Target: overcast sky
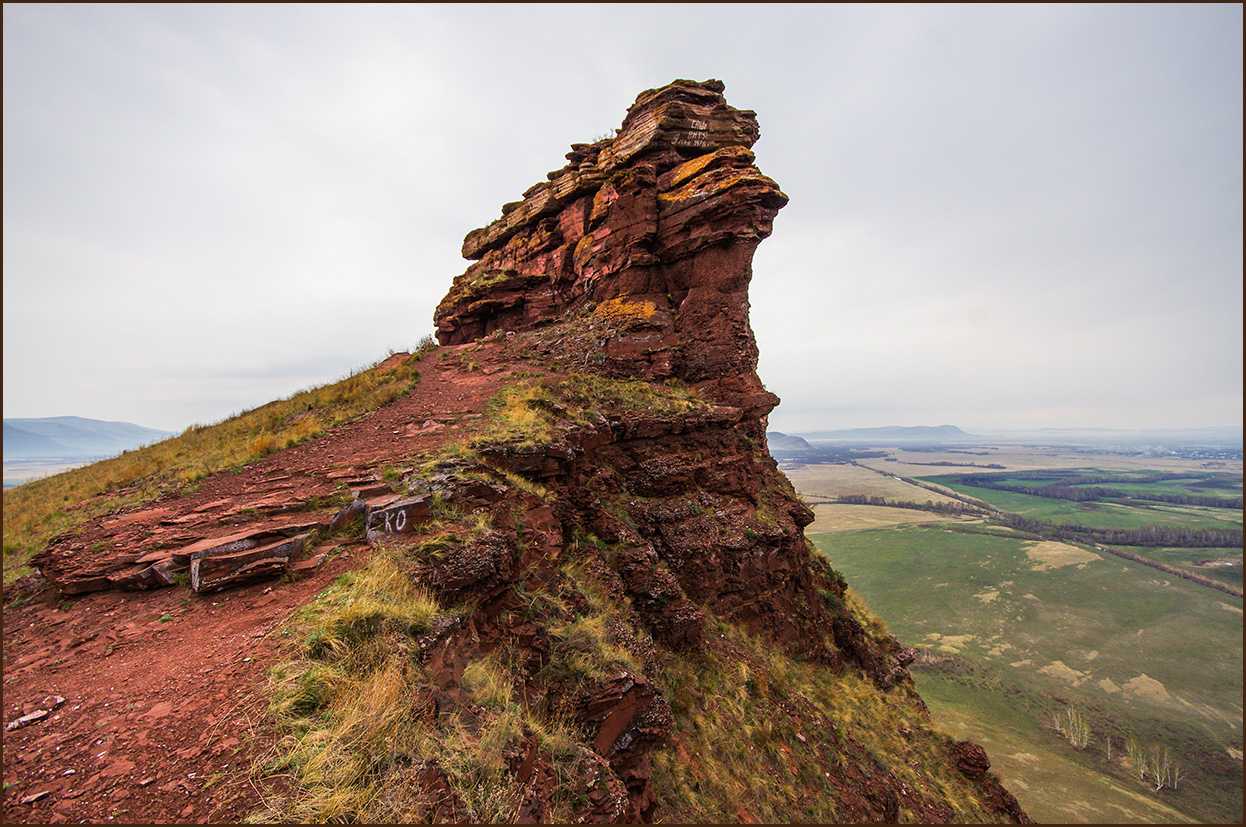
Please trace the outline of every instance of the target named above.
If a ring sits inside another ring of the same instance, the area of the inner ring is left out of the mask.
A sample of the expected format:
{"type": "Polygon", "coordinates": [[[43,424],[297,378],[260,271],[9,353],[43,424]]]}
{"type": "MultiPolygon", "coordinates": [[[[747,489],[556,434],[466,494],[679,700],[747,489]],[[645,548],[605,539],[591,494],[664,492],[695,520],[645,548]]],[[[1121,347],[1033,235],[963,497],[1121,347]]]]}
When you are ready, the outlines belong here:
{"type": "Polygon", "coordinates": [[[81,415],[180,430],[334,378],[430,333],[433,307],[466,264],[458,255],[462,236],[561,163],[566,147],[616,128],[637,92],[679,77],[724,79],[731,104],[757,110],[762,129],[757,162],[792,198],[757,254],[751,298],[764,382],[784,399],[771,425],[790,430],[895,424],[957,424],[967,428],[1050,426],[1200,426],[1242,421],[1242,7],[516,7],[26,7],[4,6],[4,416],[81,415]]]}

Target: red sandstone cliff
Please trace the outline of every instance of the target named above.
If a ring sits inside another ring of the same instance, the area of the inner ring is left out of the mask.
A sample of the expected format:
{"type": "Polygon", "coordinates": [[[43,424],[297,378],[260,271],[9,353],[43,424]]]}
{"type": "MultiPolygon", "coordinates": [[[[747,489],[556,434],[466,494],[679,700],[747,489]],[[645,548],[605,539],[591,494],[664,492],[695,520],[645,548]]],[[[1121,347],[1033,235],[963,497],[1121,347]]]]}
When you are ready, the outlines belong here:
{"type": "Polygon", "coordinates": [[[448,345],[471,341],[498,330],[524,330],[574,318],[595,309],[599,317],[620,323],[584,346],[601,348],[590,360],[610,372],[661,379],[673,376],[698,386],[713,400],[747,409],[750,418],[764,416],[778,401],[763,389],[755,373],[757,350],[748,321],[748,291],[754,249],[771,231],[775,216],[788,200],[776,183],[759,172],[750,149],[760,135],[754,112],[732,108],[724,101],[721,82],[680,81],[639,95],[614,139],[572,146],[567,165],[524,193],[523,201],[505,205],[500,219],[467,235],[462,254],[476,262],[456,280],[434,315],[440,342],[448,345]]]}
{"type": "MultiPolygon", "coordinates": [[[[219,473],[198,487],[60,535],[36,562],[65,591],[169,587],[187,572],[196,591],[225,587],[317,564],[316,549],[360,520],[360,538],[383,550],[406,579],[433,595],[441,613],[429,628],[377,626],[353,646],[392,646],[417,667],[402,679],[427,732],[483,739],[504,713],[531,717],[502,744],[500,788],[513,819],[639,820],[663,816],[694,818],[721,812],[688,797],[713,800],[720,756],[689,752],[701,732],[727,732],[729,749],[775,756],[754,783],[775,785],[728,816],[818,817],[854,820],[1026,819],[992,774],[983,750],[933,734],[906,668],[912,654],[851,607],[844,582],[803,537],[812,515],[767,453],[764,419],[778,402],[756,376],[757,349],[747,316],[752,257],[788,198],[755,165],[756,115],[727,105],[720,81],[680,81],[640,94],[614,138],[572,147],[567,163],[463,242],[470,264],[435,311],[440,349],[413,362],[425,374],[409,396],[232,475],[219,473]],[[483,702],[468,671],[503,660],[518,712],[483,702]],[[758,748],[713,697],[720,690],[750,697],[733,715],[761,714],[758,748]],[[876,718],[835,719],[835,686],[876,718]],[[573,744],[562,752],[549,748],[538,729],[567,725],[573,744]],[[718,689],[677,690],[676,675],[716,676],[718,689]],[[808,681],[808,692],[775,671],[768,648],[808,681]],[[782,780],[800,752],[799,786],[782,780]],[[595,644],[569,629],[599,629],[595,644]],[[349,506],[332,500],[349,489],[349,506]]],[[[368,784],[394,792],[395,810],[352,810],[351,817],[474,819],[497,815],[475,802],[450,757],[405,755],[368,784]]],[[[346,644],[303,651],[308,676],[341,668],[353,656],[346,644]]],[[[296,776],[290,796],[311,795],[296,776]]]]}

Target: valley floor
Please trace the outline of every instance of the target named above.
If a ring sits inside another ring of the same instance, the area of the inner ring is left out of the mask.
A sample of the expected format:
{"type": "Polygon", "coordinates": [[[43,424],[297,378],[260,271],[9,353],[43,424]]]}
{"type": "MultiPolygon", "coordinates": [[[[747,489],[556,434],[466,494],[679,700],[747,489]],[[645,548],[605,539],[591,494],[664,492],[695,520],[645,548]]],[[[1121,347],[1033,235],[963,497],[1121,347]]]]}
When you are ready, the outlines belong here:
{"type": "MultiPolygon", "coordinates": [[[[921,649],[913,673],[936,726],[957,738],[969,738],[986,746],[994,768],[1035,820],[1051,822],[1238,822],[1242,811],[1242,598],[1080,543],[1046,540],[991,524],[991,520],[885,506],[835,504],[827,501],[886,488],[886,500],[925,501],[925,490],[895,477],[895,463],[870,462],[885,480],[859,490],[861,466],[808,466],[791,477],[814,505],[818,519],[806,531],[902,643],[921,649]],[[1178,788],[1158,792],[1139,779],[1125,745],[1132,736],[1145,746],[1168,747],[1185,772],[1178,788]],[[1053,715],[1072,706],[1085,715],[1093,731],[1086,747],[1077,750],[1054,730],[1053,715]]],[[[1130,548],[1131,552],[1175,566],[1219,573],[1221,581],[1240,589],[1241,549],[1130,548]]],[[[1241,516],[1220,509],[1222,522],[1241,516]]],[[[1062,502],[1030,497],[1058,508],[1062,502]]]]}

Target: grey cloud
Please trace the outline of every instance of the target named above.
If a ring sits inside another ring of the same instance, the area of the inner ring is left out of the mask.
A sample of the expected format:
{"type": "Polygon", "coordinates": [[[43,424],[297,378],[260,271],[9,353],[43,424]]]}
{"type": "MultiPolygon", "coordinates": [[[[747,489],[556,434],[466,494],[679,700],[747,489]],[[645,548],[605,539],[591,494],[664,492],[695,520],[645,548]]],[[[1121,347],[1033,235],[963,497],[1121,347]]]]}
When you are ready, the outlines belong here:
{"type": "Polygon", "coordinates": [[[771,421],[787,429],[944,422],[978,426],[1195,426],[1242,420],[1242,17],[1236,6],[766,7],[520,7],[8,6],[4,8],[4,385],[6,417],[74,414],[175,428],[220,417],[369,362],[430,332],[432,308],[462,267],[460,238],[561,162],[565,145],[610,131],[637,92],[676,77],[722,77],[731,102],[760,112],[759,163],[793,198],[757,255],[752,300],[763,380],[785,400],[771,421]]]}

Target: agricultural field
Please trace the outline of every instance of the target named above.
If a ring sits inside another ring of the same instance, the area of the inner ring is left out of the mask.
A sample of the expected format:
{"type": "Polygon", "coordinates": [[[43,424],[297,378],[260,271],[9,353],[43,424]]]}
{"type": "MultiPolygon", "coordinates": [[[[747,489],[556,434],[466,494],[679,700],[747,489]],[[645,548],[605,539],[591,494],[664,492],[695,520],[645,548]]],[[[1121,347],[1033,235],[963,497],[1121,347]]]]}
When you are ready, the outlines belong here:
{"type": "Polygon", "coordinates": [[[1093,528],[1130,529],[1151,525],[1179,528],[1241,529],[1243,515],[1237,510],[1133,501],[1128,504],[1115,502],[1078,502],[966,484],[957,481],[961,475],[936,475],[919,478],[986,502],[1000,510],[1032,519],[1063,525],[1081,525],[1093,528]]]}
{"type": "Polygon", "coordinates": [[[997,769],[1031,814],[1041,821],[1237,821],[1241,814],[1242,694],[1242,601],[1139,564],[1098,553],[1084,546],[1005,535],[978,524],[938,523],[810,536],[901,641],[925,651],[913,672],[936,722],[951,734],[985,742],[997,769]],[[1157,792],[1138,780],[1123,749],[1127,737],[1169,748],[1185,772],[1178,789],[1157,792]],[[1087,717],[1093,733],[1085,749],[1075,749],[1053,730],[1052,717],[1071,704],[1087,717]]]}
{"type": "Polygon", "coordinates": [[[1243,554],[1241,549],[1231,548],[1184,548],[1129,546],[1117,546],[1117,548],[1205,577],[1209,577],[1240,589],[1243,585],[1243,554]]]}
{"type": "MultiPolygon", "coordinates": [[[[1181,495],[1211,497],[1220,497],[1229,501],[1242,495],[1241,480],[1224,480],[1214,477],[1201,480],[1185,481],[1181,479],[1172,479],[1153,482],[1114,482],[1109,485],[1114,489],[1121,490],[1132,495],[1146,496],[1150,494],[1169,495],[1181,495]]],[[[1090,487],[1090,484],[1081,484],[1080,487],[1090,487]]]]}
{"type": "Polygon", "coordinates": [[[1027,471],[1003,471],[975,469],[956,473],[940,470],[935,476],[919,475],[927,479],[953,479],[971,474],[988,476],[995,483],[1037,491],[1049,485],[1064,485],[1076,489],[1108,488],[1127,497],[1142,499],[1161,499],[1165,497],[1186,497],[1219,499],[1224,507],[1231,507],[1242,495],[1242,480],[1241,476],[1224,473],[1150,470],[1125,470],[1090,467],[1086,468],[1034,469],[1027,471]]]}
{"type": "Polygon", "coordinates": [[[961,518],[918,510],[880,506],[834,503],[834,504],[813,504],[815,520],[806,530],[810,533],[851,531],[907,525],[949,522],[968,522],[968,518],[961,518]]]}
{"type": "Polygon", "coordinates": [[[880,473],[857,464],[818,464],[804,465],[784,472],[803,496],[812,499],[859,495],[883,497],[888,500],[918,502],[956,502],[952,498],[906,482],[888,473],[880,473]]]}
{"type": "Polygon", "coordinates": [[[1050,469],[1069,469],[1093,467],[1109,470],[1135,471],[1154,470],[1181,472],[1216,472],[1236,474],[1240,479],[1243,469],[1242,461],[1230,460],[1205,461],[1176,458],[1164,458],[1107,454],[1099,451],[1084,452],[1058,447],[1038,446],[1003,445],[999,446],[976,446],[971,449],[952,449],[940,451],[914,451],[901,448],[890,449],[890,458],[859,459],[859,464],[876,470],[908,477],[916,477],[939,474],[986,472],[990,469],[968,467],[969,462],[978,465],[1001,465],[1008,471],[1024,471],[1050,469]],[[941,462],[959,463],[965,467],[930,465],[941,462]]]}

